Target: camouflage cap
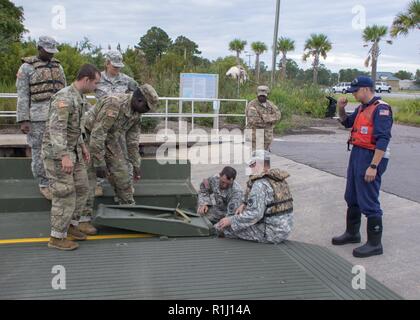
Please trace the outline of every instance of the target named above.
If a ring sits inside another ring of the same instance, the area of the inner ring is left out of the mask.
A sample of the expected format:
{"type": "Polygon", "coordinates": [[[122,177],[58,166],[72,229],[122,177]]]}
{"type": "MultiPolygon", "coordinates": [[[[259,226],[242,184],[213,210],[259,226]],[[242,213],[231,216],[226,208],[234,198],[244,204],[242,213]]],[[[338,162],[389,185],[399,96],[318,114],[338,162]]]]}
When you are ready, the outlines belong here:
{"type": "Polygon", "coordinates": [[[267,86],[263,85],[262,86],[258,86],[257,91],[257,96],[268,96],[269,90],[269,88],[267,86]]]}
{"type": "Polygon", "coordinates": [[[120,68],[124,67],[124,65],[122,55],[119,51],[113,50],[109,51],[105,54],[106,59],[109,60],[114,67],[120,68]]]}
{"type": "Polygon", "coordinates": [[[257,150],[253,152],[251,158],[247,161],[247,165],[250,166],[258,161],[261,161],[270,160],[271,155],[270,152],[269,152],[265,150],[257,150]]]}
{"type": "Polygon", "coordinates": [[[51,53],[55,53],[59,52],[57,48],[58,43],[57,42],[55,39],[49,36],[40,36],[40,37],[37,44],[38,46],[43,48],[46,52],[51,53]]]}
{"type": "Polygon", "coordinates": [[[157,93],[154,88],[150,85],[149,84],[146,84],[139,86],[139,88],[144,97],[145,97],[149,107],[151,111],[154,111],[158,105],[159,97],[157,93]]]}

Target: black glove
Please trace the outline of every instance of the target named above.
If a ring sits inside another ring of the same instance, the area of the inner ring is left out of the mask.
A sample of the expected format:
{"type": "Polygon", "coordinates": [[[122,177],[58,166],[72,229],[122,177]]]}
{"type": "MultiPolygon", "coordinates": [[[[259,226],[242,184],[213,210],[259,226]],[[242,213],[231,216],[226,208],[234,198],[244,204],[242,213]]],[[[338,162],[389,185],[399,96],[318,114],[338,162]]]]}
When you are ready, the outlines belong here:
{"type": "Polygon", "coordinates": [[[96,172],[96,176],[100,178],[106,178],[106,177],[109,173],[108,168],[105,166],[100,166],[102,167],[97,167],[95,168],[96,172]]]}
{"type": "Polygon", "coordinates": [[[133,179],[137,181],[138,180],[141,178],[141,174],[140,167],[133,167],[133,179]]]}

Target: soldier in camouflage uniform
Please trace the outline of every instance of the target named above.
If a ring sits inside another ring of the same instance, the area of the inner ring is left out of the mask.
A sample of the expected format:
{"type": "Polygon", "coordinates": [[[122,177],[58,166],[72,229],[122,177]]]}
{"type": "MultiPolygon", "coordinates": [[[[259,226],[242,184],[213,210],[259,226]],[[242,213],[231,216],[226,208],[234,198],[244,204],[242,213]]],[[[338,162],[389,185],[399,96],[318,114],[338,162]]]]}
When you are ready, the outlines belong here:
{"type": "Polygon", "coordinates": [[[51,235],[48,246],[62,250],[73,250],[78,247],[77,243],[66,239],[67,233],[77,240],[86,240],[86,235],[78,229],[78,221],[86,204],[89,188],[86,162],[90,162],[90,156],[87,147],[84,143],[82,135],[81,120],[85,110],[86,102],[84,94],[93,91],[100,78],[100,72],[92,65],[83,65],[79,71],[75,83],[61,90],[52,97],[49,110],[48,119],[42,145],[42,156],[47,177],[48,177],[52,194],[51,223],[51,235]]]}
{"type": "MultiPolygon", "coordinates": [[[[105,70],[101,72],[101,79],[95,91],[95,95],[97,100],[107,95],[110,95],[133,92],[137,88],[138,84],[135,80],[120,71],[124,66],[122,56],[119,51],[108,51],[105,55],[106,59],[105,64],[105,70]]],[[[128,158],[128,154],[125,140],[123,135],[120,139],[120,144],[124,153],[130,173],[130,177],[132,177],[133,168],[128,158]]],[[[103,183],[103,179],[97,178],[98,182],[96,187],[95,194],[97,196],[103,195],[102,185],[103,183]]]]}
{"type": "Polygon", "coordinates": [[[277,244],[287,239],[291,231],[293,224],[293,200],[286,179],[289,175],[287,172],[276,169],[270,169],[269,153],[263,150],[257,150],[248,163],[252,173],[247,184],[247,190],[245,194],[244,203],[236,212],[234,216],[223,218],[215,227],[220,236],[224,236],[230,238],[236,238],[264,243],[272,243],[277,244]]]}
{"type": "MultiPolygon", "coordinates": [[[[123,152],[118,139],[124,134],[127,145],[128,157],[130,162],[133,167],[133,176],[137,181],[140,177],[140,157],[138,145],[139,146],[141,114],[155,109],[158,102],[158,95],[152,86],[146,84],[137,88],[133,93],[125,94],[118,94],[111,96],[106,96],[98,101],[94,108],[86,114],[84,127],[89,140],[89,149],[92,155],[92,160],[91,172],[96,172],[96,176],[103,178],[107,176],[118,198],[119,204],[135,204],[133,196],[133,180],[130,176],[123,152]]],[[[94,186],[96,182],[91,180],[90,183],[91,187],[90,196],[86,210],[87,214],[92,214],[94,197],[94,186]]]]}
{"type": "Polygon", "coordinates": [[[273,129],[275,125],[281,118],[281,113],[276,105],[267,99],[269,91],[268,86],[259,86],[257,89],[257,99],[252,100],[247,106],[246,110],[247,124],[247,128],[252,130],[252,150],[256,150],[260,146],[256,146],[256,142],[261,139],[256,137],[259,136],[259,132],[263,131],[264,135],[264,149],[268,151],[273,139],[273,129]]]}
{"type": "Polygon", "coordinates": [[[51,201],[51,193],[48,187],[48,182],[41,157],[41,151],[42,139],[45,129],[45,124],[48,117],[48,109],[51,96],[66,86],[64,71],[58,60],[52,57],[58,51],[56,47],[57,43],[53,38],[46,36],[40,36],[38,43],[38,56],[27,57],[22,59],[22,64],[17,73],[16,87],[18,96],[17,103],[17,122],[21,124],[21,131],[27,135],[28,143],[31,148],[32,158],[31,166],[33,175],[37,179],[40,190],[44,197],[51,201]]]}
{"type": "Polygon", "coordinates": [[[235,181],[236,175],[236,170],[231,167],[225,167],[219,174],[203,180],[200,186],[200,190],[198,196],[198,213],[205,216],[214,224],[226,216],[233,215],[238,208],[242,204],[243,192],[241,186],[235,181]]]}

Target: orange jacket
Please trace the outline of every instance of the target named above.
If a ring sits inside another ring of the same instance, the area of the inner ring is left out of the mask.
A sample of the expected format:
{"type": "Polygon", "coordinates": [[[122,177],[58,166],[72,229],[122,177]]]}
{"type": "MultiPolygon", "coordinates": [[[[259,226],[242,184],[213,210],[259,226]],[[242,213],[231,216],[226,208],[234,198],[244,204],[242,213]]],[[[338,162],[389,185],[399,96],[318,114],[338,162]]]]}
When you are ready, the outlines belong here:
{"type": "Polygon", "coordinates": [[[350,134],[350,137],[348,143],[353,145],[372,150],[375,150],[376,146],[376,141],[374,135],[374,125],[373,116],[376,109],[378,105],[383,104],[390,106],[383,101],[377,99],[374,103],[368,106],[364,109],[360,106],[350,134]]]}

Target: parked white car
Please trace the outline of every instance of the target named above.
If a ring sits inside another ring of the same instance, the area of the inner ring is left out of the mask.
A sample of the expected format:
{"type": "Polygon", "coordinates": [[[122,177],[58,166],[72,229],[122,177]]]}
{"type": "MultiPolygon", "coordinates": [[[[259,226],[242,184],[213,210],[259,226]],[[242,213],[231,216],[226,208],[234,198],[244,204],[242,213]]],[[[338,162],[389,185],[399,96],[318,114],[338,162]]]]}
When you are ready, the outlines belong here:
{"type": "Polygon", "coordinates": [[[391,93],[392,87],[385,82],[376,82],[376,86],[375,91],[379,93],[380,93],[384,91],[388,91],[386,92],[391,93]]]}
{"type": "Polygon", "coordinates": [[[337,84],[331,88],[333,93],[341,93],[346,94],[351,85],[351,83],[349,82],[342,82],[337,84]]]}

